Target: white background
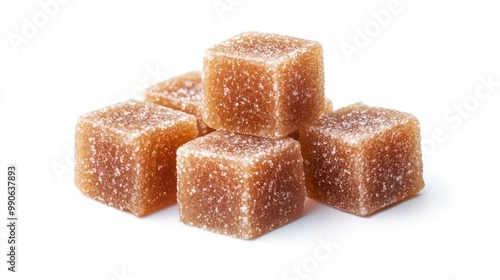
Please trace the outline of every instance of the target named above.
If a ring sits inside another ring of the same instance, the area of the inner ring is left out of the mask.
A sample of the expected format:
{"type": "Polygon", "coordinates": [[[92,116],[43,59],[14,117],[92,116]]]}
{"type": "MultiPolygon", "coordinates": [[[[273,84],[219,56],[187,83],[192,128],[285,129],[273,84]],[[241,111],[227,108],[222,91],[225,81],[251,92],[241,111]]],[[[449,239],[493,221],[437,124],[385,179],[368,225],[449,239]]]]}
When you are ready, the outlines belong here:
{"type": "Polygon", "coordinates": [[[336,1],[271,1],[222,0],[190,1],[67,1],[44,11],[43,4],[50,0],[2,1],[0,5],[1,172],[1,218],[6,216],[6,166],[11,163],[18,164],[18,273],[7,272],[5,218],[0,229],[0,279],[384,279],[455,280],[500,278],[499,179],[500,66],[499,1],[444,1],[416,0],[336,1]],[[201,68],[205,48],[241,32],[250,30],[279,33],[320,41],[324,48],[326,89],[336,108],[360,101],[368,104],[398,109],[415,115],[421,120],[426,186],[419,196],[368,218],[347,214],[307,200],[305,214],[301,219],[253,241],[244,241],[203,231],[180,223],[176,205],[144,218],[139,218],[103,205],[83,196],[72,183],[74,128],[79,115],[123,99],[136,98],[144,87],[160,79],[201,68]],[[390,19],[375,24],[375,15],[388,10],[388,5],[395,5],[390,19]],[[328,239],[339,246],[330,251],[321,251],[321,260],[315,259],[315,254],[328,239]],[[481,79],[499,81],[488,91],[482,86],[481,79]],[[341,48],[349,45],[357,52],[346,56],[341,48]],[[357,30],[366,31],[370,33],[367,41],[357,30]],[[293,266],[304,274],[293,274],[293,266]]]}

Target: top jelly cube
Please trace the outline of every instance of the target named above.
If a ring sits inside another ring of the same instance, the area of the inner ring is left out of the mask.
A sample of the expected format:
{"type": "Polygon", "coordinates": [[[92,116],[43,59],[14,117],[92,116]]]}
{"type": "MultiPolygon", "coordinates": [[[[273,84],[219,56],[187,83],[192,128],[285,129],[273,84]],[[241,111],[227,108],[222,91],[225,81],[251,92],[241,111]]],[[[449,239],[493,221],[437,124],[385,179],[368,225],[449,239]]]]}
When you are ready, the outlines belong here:
{"type": "Polygon", "coordinates": [[[411,114],[383,108],[369,106],[357,103],[322,116],[311,124],[300,130],[300,139],[306,179],[307,195],[312,198],[332,207],[361,216],[369,215],[385,207],[415,195],[424,187],[422,159],[420,143],[420,129],[418,120],[411,114]]]}
{"type": "Polygon", "coordinates": [[[212,128],[277,139],[286,136],[305,124],[310,122],[319,117],[325,106],[324,87],[323,53],[321,44],[314,41],[279,35],[255,32],[246,32],[215,45],[208,49],[204,58],[203,75],[204,106],[203,113],[203,120],[212,128]]]}
{"type": "Polygon", "coordinates": [[[197,121],[199,136],[206,135],[214,130],[208,126],[203,121],[202,116],[203,100],[201,71],[191,71],[178,76],[176,76],[151,86],[145,90],[145,97],[146,101],[178,110],[194,115],[197,119],[197,121]]]}
{"type": "Polygon", "coordinates": [[[183,112],[146,102],[130,100],[87,113],[80,117],[76,126],[75,141],[75,184],[84,194],[96,200],[119,209],[128,211],[138,216],[144,216],[172,204],[176,204],[176,152],[178,147],[187,142],[196,138],[197,134],[196,120],[194,116],[183,112]]]}

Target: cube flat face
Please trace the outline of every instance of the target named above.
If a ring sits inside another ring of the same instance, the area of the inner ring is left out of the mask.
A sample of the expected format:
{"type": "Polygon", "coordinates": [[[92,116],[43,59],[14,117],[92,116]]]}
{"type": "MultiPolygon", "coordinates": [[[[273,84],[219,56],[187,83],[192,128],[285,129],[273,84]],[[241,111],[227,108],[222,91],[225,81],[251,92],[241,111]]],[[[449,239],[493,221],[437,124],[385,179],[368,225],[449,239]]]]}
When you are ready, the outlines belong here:
{"type": "Polygon", "coordinates": [[[300,138],[305,164],[306,183],[309,196],[328,205],[344,211],[363,216],[368,215],[387,206],[410,197],[418,193],[424,186],[421,154],[420,147],[420,131],[417,119],[412,115],[392,110],[368,106],[361,104],[354,104],[321,117],[308,127],[300,131],[300,138]]]}
{"type": "Polygon", "coordinates": [[[324,75],[322,53],[321,45],[315,44],[309,47],[307,51],[294,55],[284,63],[278,67],[276,82],[279,94],[278,104],[279,120],[280,125],[278,136],[286,135],[291,132],[314,120],[322,114],[326,108],[324,94],[324,75]]]}
{"type": "Polygon", "coordinates": [[[415,195],[424,187],[422,158],[420,146],[420,130],[418,122],[415,118],[409,117],[408,119],[389,129],[372,140],[364,149],[363,174],[364,172],[363,183],[366,188],[366,192],[363,204],[366,213],[372,213],[384,207],[400,201],[415,195]]]}
{"type": "Polygon", "coordinates": [[[202,81],[200,71],[191,71],[156,84],[146,89],[145,94],[145,100],[156,104],[168,107],[173,109],[182,111],[196,116],[199,133],[199,137],[213,131],[214,130],[204,123],[202,118],[203,104],[202,81]]]}
{"type": "Polygon", "coordinates": [[[124,140],[121,134],[114,130],[100,126],[97,114],[93,115],[87,115],[80,118],[76,127],[75,144],[75,185],[86,195],[98,201],[122,210],[127,209],[132,212],[136,210],[130,203],[135,191],[135,185],[133,184],[138,178],[135,164],[128,160],[134,158],[135,149],[132,144],[124,140]]]}
{"type": "Polygon", "coordinates": [[[296,140],[288,139],[291,146],[277,153],[271,152],[264,157],[260,157],[248,170],[249,174],[257,174],[248,177],[248,185],[253,186],[248,208],[249,208],[248,214],[250,225],[252,229],[250,236],[252,237],[259,236],[265,233],[297,219],[302,215],[305,198],[305,185],[303,169],[303,162],[300,151],[300,145],[296,140]]]}
{"type": "Polygon", "coordinates": [[[302,125],[311,121],[319,116],[324,107],[324,78],[322,48],[319,43],[312,41],[285,36],[254,32],[240,34],[208,49],[204,61],[203,78],[204,104],[203,118],[208,125],[216,129],[221,129],[276,139],[283,137],[298,129],[302,125]]]}
{"type": "Polygon", "coordinates": [[[184,223],[212,231],[240,238],[248,239],[256,237],[281,226],[298,218],[302,213],[305,194],[304,177],[299,143],[291,138],[275,140],[226,132],[217,131],[183,145],[177,152],[178,200],[180,219],[184,223]]]}
{"type": "Polygon", "coordinates": [[[228,235],[246,236],[248,233],[245,217],[242,212],[243,206],[248,204],[244,197],[244,193],[249,193],[243,177],[243,168],[236,162],[226,159],[207,156],[202,153],[198,154],[193,150],[188,151],[184,150],[179,150],[178,162],[178,203],[180,218],[182,222],[205,229],[228,235]]]}
{"type": "Polygon", "coordinates": [[[90,197],[108,205],[127,211],[139,216],[145,215],[171,204],[175,203],[176,186],[175,155],[177,147],[195,138],[197,134],[196,121],[194,116],[160,106],[140,101],[127,101],[85,114],[78,120],[75,138],[75,184],[82,192],[90,197]]]}
{"type": "Polygon", "coordinates": [[[358,147],[347,144],[341,140],[315,131],[306,130],[301,132],[300,137],[301,147],[303,151],[304,163],[304,171],[306,175],[306,180],[307,196],[328,205],[345,211],[359,208],[359,200],[361,193],[357,187],[357,174],[353,174],[352,171],[357,170],[357,165],[359,158],[359,151],[358,147]]]}

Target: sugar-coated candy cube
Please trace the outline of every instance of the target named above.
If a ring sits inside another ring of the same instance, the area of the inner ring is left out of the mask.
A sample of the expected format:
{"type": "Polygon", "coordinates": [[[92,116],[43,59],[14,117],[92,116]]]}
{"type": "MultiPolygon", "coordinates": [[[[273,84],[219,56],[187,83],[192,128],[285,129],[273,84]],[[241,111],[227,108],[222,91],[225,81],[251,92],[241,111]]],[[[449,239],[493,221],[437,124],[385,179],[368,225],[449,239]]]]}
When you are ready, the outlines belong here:
{"type": "Polygon", "coordinates": [[[82,115],[79,119],[76,127],[75,144],[75,184],[86,195],[96,200],[119,209],[128,211],[138,216],[143,216],[172,204],[176,203],[176,151],[179,146],[195,138],[197,134],[196,118],[192,115],[143,101],[128,101],[110,106],[82,115]]]}
{"type": "Polygon", "coordinates": [[[178,203],[180,219],[183,223],[215,232],[245,239],[249,239],[259,236],[286,224],[300,217],[302,212],[305,198],[305,186],[302,160],[299,142],[290,138],[284,138],[276,140],[228,132],[216,131],[185,144],[178,149],[177,154],[178,203]]]}
{"type": "Polygon", "coordinates": [[[145,100],[153,103],[195,115],[198,124],[199,136],[207,134],[214,130],[204,123],[202,118],[203,98],[201,72],[199,71],[191,71],[156,84],[151,86],[145,90],[145,100]]]}
{"type": "Polygon", "coordinates": [[[325,114],[308,126],[300,130],[300,140],[304,162],[304,169],[306,177],[307,196],[332,207],[361,216],[365,216],[385,207],[415,195],[424,187],[422,159],[420,143],[420,133],[419,122],[413,115],[393,110],[369,106],[359,103],[325,114]]]}
{"type": "Polygon", "coordinates": [[[212,128],[277,139],[286,136],[320,116],[325,106],[324,93],[324,75],[322,46],[318,42],[286,36],[256,32],[246,32],[213,46],[207,50],[204,58],[203,75],[204,106],[203,111],[203,120],[212,128]]]}

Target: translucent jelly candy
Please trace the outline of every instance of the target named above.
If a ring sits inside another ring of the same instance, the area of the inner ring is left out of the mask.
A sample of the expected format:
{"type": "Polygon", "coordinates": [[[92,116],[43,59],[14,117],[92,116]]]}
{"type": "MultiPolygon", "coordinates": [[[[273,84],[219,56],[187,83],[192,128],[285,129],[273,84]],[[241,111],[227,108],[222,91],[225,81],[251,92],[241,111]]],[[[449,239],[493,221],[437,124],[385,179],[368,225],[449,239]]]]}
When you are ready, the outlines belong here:
{"type": "Polygon", "coordinates": [[[310,125],[300,130],[300,140],[304,162],[304,169],[306,176],[307,196],[340,210],[363,216],[368,215],[382,208],[417,194],[424,186],[422,160],[420,144],[420,130],[418,120],[410,114],[388,109],[373,107],[358,103],[322,116],[310,125]]]}
{"type": "Polygon", "coordinates": [[[213,129],[207,126],[203,121],[202,117],[203,101],[201,72],[197,71],[193,71],[172,78],[149,87],[145,92],[145,97],[146,101],[195,115],[197,119],[199,135],[200,136],[207,134],[213,131],[213,129]]]}
{"type": "Polygon", "coordinates": [[[192,141],[180,147],[177,152],[178,206],[181,221],[190,225],[239,238],[250,239],[268,232],[301,217],[305,195],[305,188],[303,166],[299,142],[290,138],[276,140],[228,132],[217,131],[192,141]]]}
{"type": "Polygon", "coordinates": [[[286,136],[320,116],[325,106],[324,93],[324,76],[322,47],[318,42],[279,35],[254,32],[246,32],[238,35],[208,49],[204,58],[203,79],[204,102],[203,119],[212,128],[277,139],[286,136]]]}
{"type": "Polygon", "coordinates": [[[189,114],[146,102],[138,101],[127,101],[88,113],[80,117],[76,126],[75,169],[75,184],[83,193],[96,200],[122,210],[127,210],[138,216],[143,216],[172,204],[176,203],[176,151],[178,147],[197,136],[196,118],[189,114]]]}

